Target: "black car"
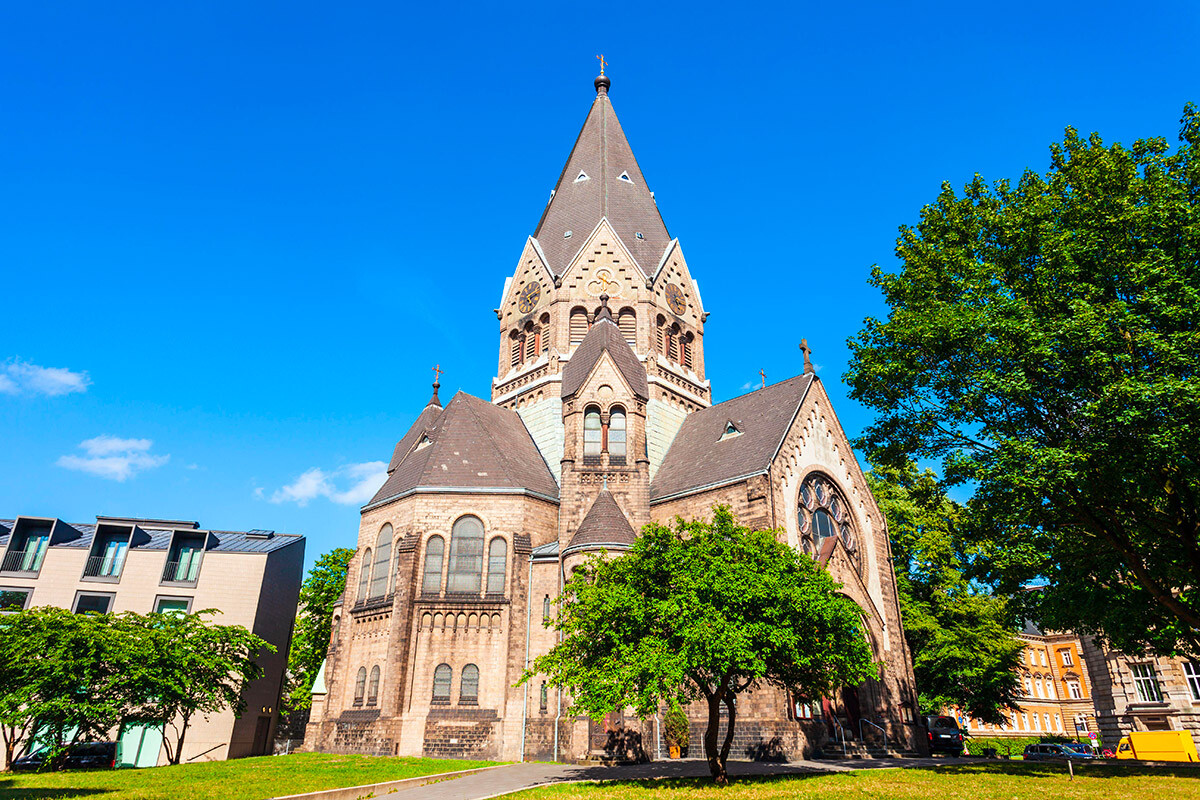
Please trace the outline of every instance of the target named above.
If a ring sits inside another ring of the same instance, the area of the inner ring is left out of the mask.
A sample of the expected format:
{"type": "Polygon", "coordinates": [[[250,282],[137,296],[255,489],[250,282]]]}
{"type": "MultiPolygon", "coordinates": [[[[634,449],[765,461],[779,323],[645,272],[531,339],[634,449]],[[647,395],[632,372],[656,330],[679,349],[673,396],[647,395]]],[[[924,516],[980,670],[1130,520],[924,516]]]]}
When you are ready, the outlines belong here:
{"type": "MultiPolygon", "coordinates": [[[[85,742],[77,744],[71,748],[62,765],[64,769],[107,769],[115,767],[117,742],[85,742]]],[[[47,750],[43,749],[36,752],[28,754],[14,760],[11,767],[15,771],[30,771],[40,769],[45,762],[47,750]]]]}
{"type": "Polygon", "coordinates": [[[930,753],[942,752],[956,757],[961,755],[964,747],[964,736],[955,718],[948,716],[929,716],[925,718],[928,734],[928,741],[930,753]]]}

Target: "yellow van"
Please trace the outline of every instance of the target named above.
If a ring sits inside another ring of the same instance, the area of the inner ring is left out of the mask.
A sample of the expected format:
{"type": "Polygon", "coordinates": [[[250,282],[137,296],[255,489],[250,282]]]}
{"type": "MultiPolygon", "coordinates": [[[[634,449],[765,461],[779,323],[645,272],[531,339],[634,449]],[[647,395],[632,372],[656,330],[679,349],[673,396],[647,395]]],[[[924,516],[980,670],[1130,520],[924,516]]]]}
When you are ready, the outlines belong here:
{"type": "Polygon", "coordinates": [[[1132,732],[1120,740],[1116,755],[1116,759],[1134,759],[1155,761],[1196,762],[1200,760],[1190,731],[1168,731],[1132,732]]]}

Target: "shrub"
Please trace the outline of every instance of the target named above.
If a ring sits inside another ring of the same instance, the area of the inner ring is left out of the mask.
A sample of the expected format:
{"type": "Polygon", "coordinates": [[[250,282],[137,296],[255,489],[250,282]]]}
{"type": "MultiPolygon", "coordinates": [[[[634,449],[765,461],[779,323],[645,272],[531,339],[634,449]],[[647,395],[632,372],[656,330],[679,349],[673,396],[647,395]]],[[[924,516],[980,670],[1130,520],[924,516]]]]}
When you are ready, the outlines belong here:
{"type": "Polygon", "coordinates": [[[664,734],[669,746],[677,746],[682,750],[687,748],[689,743],[689,722],[685,713],[677,701],[673,701],[664,716],[664,734]]]}

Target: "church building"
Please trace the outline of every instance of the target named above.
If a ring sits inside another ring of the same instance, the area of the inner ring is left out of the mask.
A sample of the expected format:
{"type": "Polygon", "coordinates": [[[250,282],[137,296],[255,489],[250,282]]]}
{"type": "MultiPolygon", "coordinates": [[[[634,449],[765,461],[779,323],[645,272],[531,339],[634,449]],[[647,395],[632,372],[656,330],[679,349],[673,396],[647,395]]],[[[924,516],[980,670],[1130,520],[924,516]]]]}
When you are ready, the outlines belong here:
{"type": "MultiPolygon", "coordinates": [[[[610,78],[600,74],[593,103],[551,197],[504,287],[497,314],[497,367],[490,398],[433,395],[392,452],[386,482],[362,509],[358,541],[324,667],[317,683],[305,747],[319,751],[500,759],[582,760],[634,741],[648,758],[664,755],[659,718],[642,720],[615,714],[599,722],[568,714],[569,700],[539,677],[515,688],[526,666],[553,646],[557,633],[544,625],[570,571],[594,554],[624,552],[647,522],[709,517],[716,504],[728,504],[743,525],[771,529],[824,565],[861,609],[865,632],[880,666],[878,678],[808,706],[769,686],[741,696],[733,758],[769,754],[795,758],[884,738],[892,749],[919,750],[912,668],[901,621],[885,523],[822,383],[805,355],[803,374],[715,405],[705,366],[705,304],[680,242],[670,235],[609,99],[610,78]]],[[[705,721],[698,707],[693,715],[692,742],[699,747],[705,721]]]]}

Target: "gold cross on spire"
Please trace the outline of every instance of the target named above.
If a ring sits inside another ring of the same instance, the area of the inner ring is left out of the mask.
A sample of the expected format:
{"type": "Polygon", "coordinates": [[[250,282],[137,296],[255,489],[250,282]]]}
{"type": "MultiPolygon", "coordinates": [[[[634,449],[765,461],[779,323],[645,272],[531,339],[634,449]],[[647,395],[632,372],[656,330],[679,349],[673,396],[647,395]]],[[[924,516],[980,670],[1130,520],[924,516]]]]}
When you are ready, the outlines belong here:
{"type": "Polygon", "coordinates": [[[440,373],[441,375],[443,371],[440,369],[440,365],[436,365],[433,369],[435,376],[435,383],[439,382],[440,378],[440,373]]]}
{"type": "Polygon", "coordinates": [[[605,75],[605,70],[607,63],[603,55],[602,54],[595,57],[600,61],[601,69],[600,73],[602,76],[605,75]]]}
{"type": "Polygon", "coordinates": [[[765,371],[761,369],[760,370],[760,375],[762,382],[762,388],[766,389],[765,388],[765,371]]]}

